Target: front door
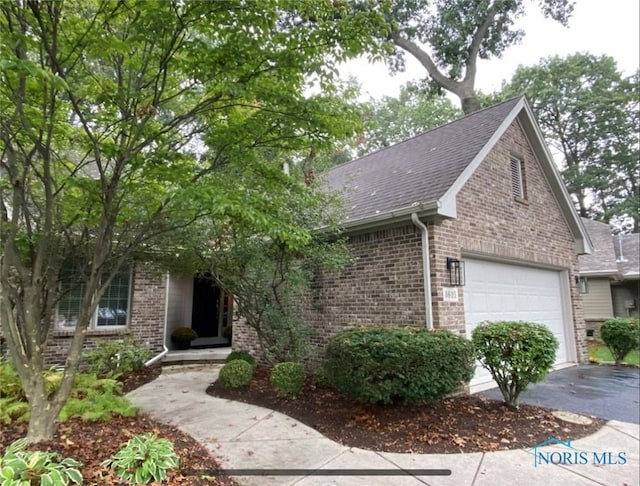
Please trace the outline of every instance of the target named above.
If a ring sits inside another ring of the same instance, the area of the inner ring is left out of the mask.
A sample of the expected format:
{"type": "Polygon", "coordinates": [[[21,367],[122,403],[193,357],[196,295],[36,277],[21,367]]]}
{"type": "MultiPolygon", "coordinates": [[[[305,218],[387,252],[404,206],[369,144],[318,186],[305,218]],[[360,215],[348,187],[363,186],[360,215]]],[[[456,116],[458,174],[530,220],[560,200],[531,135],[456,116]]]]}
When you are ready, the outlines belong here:
{"type": "Polygon", "coordinates": [[[195,277],[193,284],[193,297],[192,318],[191,327],[197,333],[200,338],[209,337],[215,337],[219,336],[219,310],[221,290],[215,283],[213,279],[206,277],[195,277]]]}

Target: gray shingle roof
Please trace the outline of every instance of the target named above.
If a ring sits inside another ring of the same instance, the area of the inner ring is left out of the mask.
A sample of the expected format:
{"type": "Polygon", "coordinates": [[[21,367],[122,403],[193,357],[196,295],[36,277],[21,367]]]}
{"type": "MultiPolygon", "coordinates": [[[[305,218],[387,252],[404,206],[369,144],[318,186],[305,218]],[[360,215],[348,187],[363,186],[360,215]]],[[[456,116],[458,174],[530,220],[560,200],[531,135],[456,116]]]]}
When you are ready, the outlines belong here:
{"type": "Polygon", "coordinates": [[[447,191],[488,142],[521,99],[514,98],[466,116],[460,119],[374,153],[333,168],[325,175],[329,189],[341,192],[344,199],[347,221],[352,221],[413,206],[438,201],[447,191]]]}
{"type": "Polygon", "coordinates": [[[634,234],[627,234],[614,237],[614,246],[618,260],[618,268],[621,275],[626,278],[638,278],[640,271],[640,234],[636,233],[634,234]],[[620,245],[622,248],[622,253],[623,259],[620,259],[620,245]]]}
{"type": "Polygon", "coordinates": [[[580,273],[585,274],[592,274],[613,275],[618,273],[618,267],[616,261],[616,254],[613,243],[611,229],[608,224],[595,221],[586,218],[582,218],[583,225],[586,229],[593,246],[593,251],[591,255],[579,255],[579,263],[580,273]]]}

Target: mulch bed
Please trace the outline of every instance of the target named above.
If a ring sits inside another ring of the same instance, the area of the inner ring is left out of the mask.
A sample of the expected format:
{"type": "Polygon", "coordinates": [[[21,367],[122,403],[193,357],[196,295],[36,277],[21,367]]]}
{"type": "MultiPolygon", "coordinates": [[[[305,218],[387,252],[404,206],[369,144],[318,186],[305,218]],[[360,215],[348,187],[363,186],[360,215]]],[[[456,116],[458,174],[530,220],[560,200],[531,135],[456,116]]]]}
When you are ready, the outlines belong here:
{"type": "Polygon", "coordinates": [[[462,395],[435,402],[408,405],[396,404],[387,406],[362,404],[343,397],[327,387],[315,386],[310,378],[306,381],[304,390],[300,397],[294,400],[279,399],[268,381],[268,369],[258,368],[251,383],[245,387],[233,390],[224,389],[217,382],[208,387],[207,394],[262,406],[286,414],[317,430],[327,437],[346,446],[378,451],[408,453],[455,453],[530,448],[552,437],[564,440],[575,440],[593,433],[600,429],[605,421],[594,418],[591,425],[580,425],[559,420],[551,414],[551,410],[522,404],[517,411],[511,410],[501,402],[473,396],[462,395]]]}
{"type": "MultiPolygon", "coordinates": [[[[168,479],[161,484],[171,486],[183,485],[196,486],[231,486],[237,484],[221,470],[218,462],[208,453],[207,449],[188,435],[171,426],[153,420],[143,414],[132,418],[114,417],[108,421],[88,422],[74,419],[58,424],[54,440],[32,446],[31,450],[56,451],[62,457],[72,457],[82,463],[81,471],[85,485],[123,486],[128,484],[113,476],[108,469],[101,466],[102,462],[118,450],[122,444],[135,435],[150,432],[171,441],[180,459],[180,470],[168,472],[168,479]]],[[[13,423],[7,426],[0,424],[0,454],[4,453],[5,448],[13,441],[26,435],[27,423],[13,423]]],[[[156,378],[161,372],[161,367],[152,367],[123,378],[124,391],[130,391],[156,378]]]]}

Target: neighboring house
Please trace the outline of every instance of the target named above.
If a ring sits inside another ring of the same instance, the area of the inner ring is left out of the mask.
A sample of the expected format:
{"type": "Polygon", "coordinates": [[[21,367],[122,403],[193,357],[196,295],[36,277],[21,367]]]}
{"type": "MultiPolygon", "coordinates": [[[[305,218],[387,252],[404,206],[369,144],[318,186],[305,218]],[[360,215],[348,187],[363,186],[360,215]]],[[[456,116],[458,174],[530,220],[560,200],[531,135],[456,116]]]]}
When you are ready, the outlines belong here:
{"type": "MultiPolygon", "coordinates": [[[[546,323],[560,341],[556,366],[587,360],[586,333],[579,290],[577,255],[590,252],[590,244],[525,98],[517,98],[498,104],[375,153],[331,169],[327,175],[328,187],[343,192],[346,215],[343,227],[356,261],[339,273],[318,275],[308,300],[306,320],[315,329],[316,361],[330,337],[343,328],[364,325],[403,325],[447,329],[467,337],[481,321],[503,319],[546,323]]],[[[240,323],[234,331],[234,346],[255,351],[255,333],[240,323]]],[[[472,390],[492,385],[490,376],[480,368],[471,383],[472,390]]]]}
{"type": "Polygon", "coordinates": [[[615,317],[639,317],[638,304],[640,297],[639,277],[640,271],[640,234],[612,235],[610,227],[606,224],[583,218],[584,225],[594,246],[592,254],[579,256],[580,274],[580,285],[583,296],[584,312],[588,336],[598,337],[600,325],[608,319],[615,317]]]}

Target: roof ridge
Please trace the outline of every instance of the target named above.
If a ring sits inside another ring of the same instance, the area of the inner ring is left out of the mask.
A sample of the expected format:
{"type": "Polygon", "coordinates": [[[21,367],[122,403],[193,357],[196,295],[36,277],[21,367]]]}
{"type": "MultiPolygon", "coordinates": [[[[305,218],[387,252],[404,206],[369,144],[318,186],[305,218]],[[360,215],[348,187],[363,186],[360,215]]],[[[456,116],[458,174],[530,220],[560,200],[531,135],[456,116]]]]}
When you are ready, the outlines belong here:
{"type": "Polygon", "coordinates": [[[415,139],[426,135],[456,123],[461,122],[471,117],[486,111],[495,109],[504,104],[525,98],[525,95],[517,95],[490,106],[481,109],[468,114],[465,114],[459,118],[417,134],[411,137],[382,148],[351,160],[332,167],[326,173],[330,172],[341,167],[343,167],[365,158],[385,151],[407,143],[415,139]]]}

